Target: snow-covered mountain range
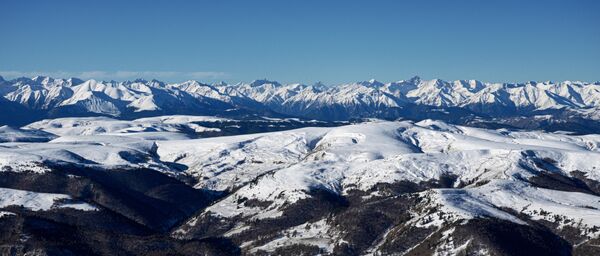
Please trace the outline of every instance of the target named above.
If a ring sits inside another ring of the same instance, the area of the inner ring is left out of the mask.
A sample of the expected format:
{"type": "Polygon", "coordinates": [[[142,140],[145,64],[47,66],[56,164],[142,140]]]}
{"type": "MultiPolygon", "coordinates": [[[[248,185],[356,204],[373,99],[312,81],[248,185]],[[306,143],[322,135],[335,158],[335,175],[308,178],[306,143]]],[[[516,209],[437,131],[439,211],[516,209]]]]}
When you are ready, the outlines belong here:
{"type": "Polygon", "coordinates": [[[390,120],[401,118],[416,120],[431,118],[455,123],[472,125],[490,123],[523,128],[547,128],[551,130],[588,130],[597,125],[600,118],[600,83],[570,82],[485,83],[473,80],[444,81],[439,79],[423,80],[418,77],[391,83],[382,83],[374,80],[330,86],[321,85],[286,84],[265,80],[257,80],[250,83],[228,84],[224,83],[206,84],[195,81],[169,84],[154,80],[150,81],[140,80],[122,82],[70,79],[59,79],[39,76],[32,78],[21,78],[8,81],[0,77],[0,108],[12,111],[0,119],[0,123],[21,125],[46,118],[99,115],[125,119],[173,114],[215,115],[237,118],[250,115],[281,117],[297,117],[329,121],[365,118],[382,118],[390,120]],[[573,129],[564,128],[564,122],[574,123],[573,129]]]}
{"type": "Polygon", "coordinates": [[[334,85],[283,84],[266,80],[234,84],[205,84],[195,81],[169,84],[154,80],[116,82],[40,77],[5,80],[0,77],[0,250],[0,254],[23,255],[427,255],[600,255],[600,114],[600,83],[572,82],[530,82],[518,84],[410,79],[391,83],[371,81],[334,85]]]}
{"type": "MultiPolygon", "coordinates": [[[[279,128],[297,122],[290,119],[261,118],[251,121],[218,117],[177,115],[144,118],[128,121],[105,117],[63,118],[39,121],[19,128],[0,127],[0,224],[2,248],[17,253],[134,255],[432,255],[598,255],[600,238],[600,136],[596,134],[583,135],[502,129],[486,129],[455,125],[427,119],[418,122],[377,120],[333,127],[309,127],[262,133],[246,133],[242,126],[279,128]]],[[[303,126],[314,126],[325,123],[314,122],[303,126]]]]}

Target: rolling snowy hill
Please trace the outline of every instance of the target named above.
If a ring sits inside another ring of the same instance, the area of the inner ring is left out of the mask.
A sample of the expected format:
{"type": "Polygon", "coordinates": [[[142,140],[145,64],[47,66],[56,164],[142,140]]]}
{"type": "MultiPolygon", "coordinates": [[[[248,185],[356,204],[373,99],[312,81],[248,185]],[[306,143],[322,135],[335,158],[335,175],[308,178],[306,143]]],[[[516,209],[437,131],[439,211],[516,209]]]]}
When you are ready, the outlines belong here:
{"type": "MultiPolygon", "coordinates": [[[[314,127],[325,123],[266,118],[251,121],[219,117],[178,115],[147,118],[125,121],[105,117],[65,118],[39,121],[20,128],[1,127],[0,132],[0,225],[2,247],[19,252],[94,254],[189,254],[328,255],[590,255],[600,253],[596,245],[600,239],[600,136],[596,134],[581,135],[505,129],[486,129],[455,125],[427,119],[419,122],[378,120],[332,127],[314,127]],[[248,132],[243,126],[266,128],[248,132]]],[[[472,90],[482,85],[467,82],[472,90]]]]}

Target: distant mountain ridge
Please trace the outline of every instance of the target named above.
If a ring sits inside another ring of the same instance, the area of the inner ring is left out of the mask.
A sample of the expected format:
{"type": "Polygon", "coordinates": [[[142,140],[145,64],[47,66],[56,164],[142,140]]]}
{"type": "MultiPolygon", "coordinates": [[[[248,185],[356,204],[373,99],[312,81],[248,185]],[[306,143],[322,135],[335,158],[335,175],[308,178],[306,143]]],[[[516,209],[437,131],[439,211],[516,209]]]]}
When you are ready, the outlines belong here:
{"type": "Polygon", "coordinates": [[[419,77],[388,83],[384,83],[374,80],[328,86],[321,85],[285,84],[267,80],[256,80],[250,83],[229,84],[225,83],[206,84],[194,80],[170,84],[155,80],[148,81],[141,79],[122,82],[72,79],[58,79],[42,76],[32,78],[0,79],[0,108],[24,113],[18,118],[8,114],[0,118],[0,124],[21,124],[46,118],[99,115],[128,119],[151,116],[179,114],[229,116],[243,117],[249,115],[298,117],[331,121],[371,118],[394,119],[402,118],[419,120],[432,118],[460,124],[491,123],[526,128],[546,128],[547,124],[555,125],[567,122],[583,126],[577,130],[597,127],[600,119],[600,83],[566,81],[561,82],[489,83],[473,80],[444,81],[439,79],[423,80],[419,77]]]}

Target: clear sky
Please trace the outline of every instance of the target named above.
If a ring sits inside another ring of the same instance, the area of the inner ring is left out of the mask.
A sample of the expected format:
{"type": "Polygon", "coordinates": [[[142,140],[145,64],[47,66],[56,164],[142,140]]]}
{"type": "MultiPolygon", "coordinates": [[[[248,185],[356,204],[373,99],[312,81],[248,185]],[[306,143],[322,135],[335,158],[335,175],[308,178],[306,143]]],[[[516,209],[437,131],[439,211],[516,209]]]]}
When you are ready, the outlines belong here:
{"type": "Polygon", "coordinates": [[[194,79],[207,82],[222,80],[229,82],[248,81],[265,78],[286,82],[312,83],[318,81],[333,83],[368,80],[395,81],[418,75],[427,79],[476,79],[495,82],[512,82],[534,80],[573,80],[600,81],[600,1],[511,0],[405,1],[334,1],[314,0],[292,1],[194,1],[106,0],[102,1],[28,0],[0,0],[0,74],[8,78],[41,74],[56,76],[121,80],[142,77],[146,79],[156,78],[172,82],[194,79]]]}

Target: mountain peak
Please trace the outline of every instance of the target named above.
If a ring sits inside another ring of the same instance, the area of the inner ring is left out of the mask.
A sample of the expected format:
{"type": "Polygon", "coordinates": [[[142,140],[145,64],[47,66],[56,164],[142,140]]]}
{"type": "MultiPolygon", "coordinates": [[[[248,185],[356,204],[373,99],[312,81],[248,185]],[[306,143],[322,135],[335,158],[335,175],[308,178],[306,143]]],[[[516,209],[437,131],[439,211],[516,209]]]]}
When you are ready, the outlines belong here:
{"type": "Polygon", "coordinates": [[[406,81],[412,83],[414,84],[417,84],[421,82],[421,77],[420,77],[416,75],[411,78],[406,81]]]}
{"type": "Polygon", "coordinates": [[[261,79],[259,80],[255,80],[252,82],[250,84],[251,87],[256,87],[261,86],[267,84],[272,84],[276,86],[281,86],[281,84],[275,81],[271,81],[266,79],[261,79]]]}
{"type": "Polygon", "coordinates": [[[436,78],[436,79],[431,80],[427,82],[429,84],[439,88],[442,87],[446,86],[447,84],[446,82],[440,79],[436,78]]]}
{"type": "Polygon", "coordinates": [[[78,78],[72,77],[68,79],[67,82],[68,82],[72,85],[75,85],[83,83],[84,81],[78,78]]]}
{"type": "Polygon", "coordinates": [[[156,85],[159,87],[164,87],[165,85],[165,83],[161,81],[156,79],[152,79],[150,82],[151,84],[156,85]]]}
{"type": "Polygon", "coordinates": [[[31,80],[37,83],[46,83],[50,81],[55,80],[47,76],[36,76],[31,79],[31,80]]]}
{"type": "Polygon", "coordinates": [[[369,87],[375,87],[377,88],[383,86],[384,84],[374,79],[369,79],[371,80],[360,82],[358,84],[369,87]]]}
{"type": "Polygon", "coordinates": [[[316,82],[312,85],[315,87],[326,87],[326,86],[323,82],[319,81],[316,82]]]}

